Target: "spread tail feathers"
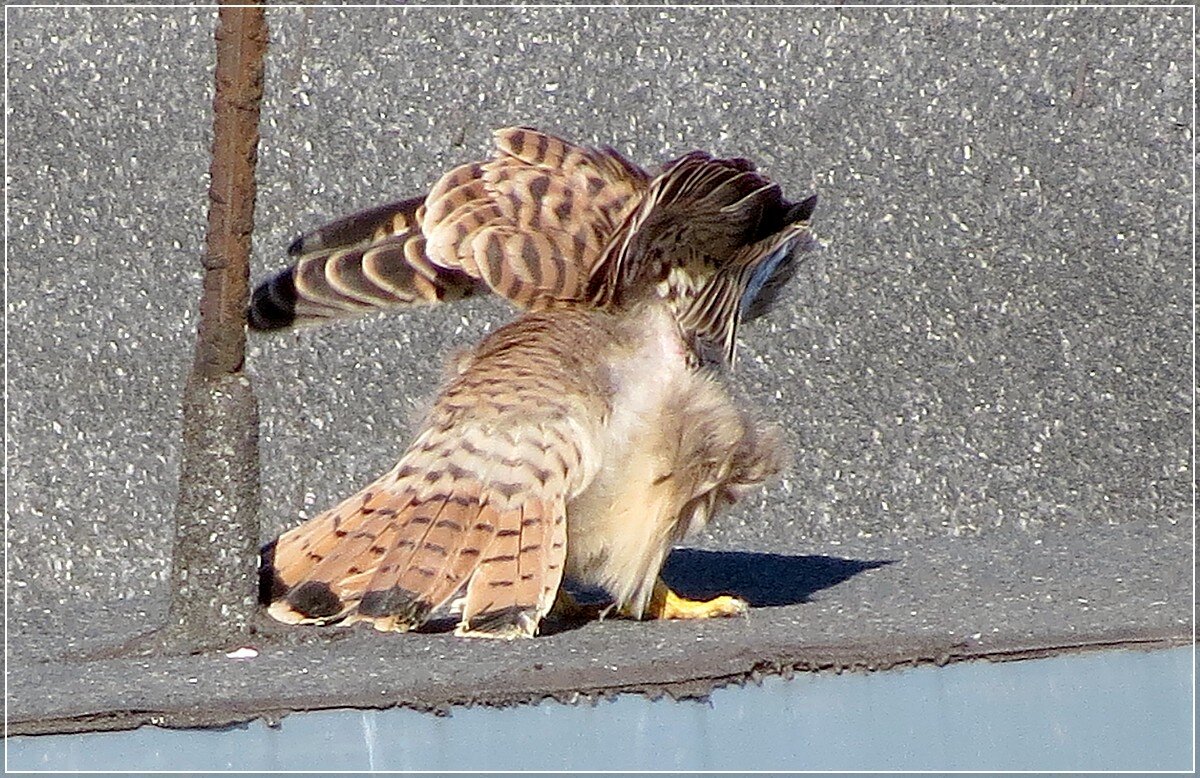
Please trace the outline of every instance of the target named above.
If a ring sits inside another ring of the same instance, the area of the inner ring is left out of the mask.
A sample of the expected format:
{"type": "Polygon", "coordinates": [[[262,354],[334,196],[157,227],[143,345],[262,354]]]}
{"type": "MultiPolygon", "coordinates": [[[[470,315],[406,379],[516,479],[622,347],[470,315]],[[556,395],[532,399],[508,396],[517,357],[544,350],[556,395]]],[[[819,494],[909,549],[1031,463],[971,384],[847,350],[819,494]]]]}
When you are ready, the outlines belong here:
{"type": "Polygon", "coordinates": [[[508,638],[533,635],[557,594],[566,559],[566,503],[593,479],[597,467],[592,428],[604,402],[593,397],[600,387],[578,370],[570,350],[583,333],[594,334],[587,314],[564,312],[556,317],[519,320],[484,340],[436,401],[426,428],[393,470],[329,511],[280,536],[263,554],[262,596],[272,617],[290,623],[370,622],[379,630],[406,631],[418,626],[465,588],[465,599],[459,633],[508,638]]]}
{"type": "Polygon", "coordinates": [[[331,510],[280,536],[265,550],[262,593],[272,617],[288,623],[368,622],[381,631],[407,631],[420,625],[465,587],[466,599],[459,633],[500,637],[532,636],[552,603],[560,582],[565,558],[565,497],[561,489],[566,473],[557,478],[558,486],[532,493],[513,484],[515,461],[494,448],[495,439],[481,429],[462,438],[456,454],[446,456],[446,440],[432,440],[410,452],[393,471],[331,510]]]}

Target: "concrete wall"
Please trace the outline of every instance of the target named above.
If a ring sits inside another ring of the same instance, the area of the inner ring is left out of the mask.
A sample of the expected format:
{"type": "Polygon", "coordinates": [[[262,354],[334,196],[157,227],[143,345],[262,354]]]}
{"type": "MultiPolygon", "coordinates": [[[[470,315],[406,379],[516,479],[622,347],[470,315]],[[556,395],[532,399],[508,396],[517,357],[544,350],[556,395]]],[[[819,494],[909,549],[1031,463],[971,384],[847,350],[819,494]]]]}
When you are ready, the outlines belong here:
{"type": "MultiPolygon", "coordinates": [[[[816,190],[822,198],[815,225],[828,246],[802,268],[782,309],[743,332],[739,381],[763,414],[785,425],[796,459],[785,480],[718,522],[699,544],[728,549],[810,551],[826,540],[868,533],[913,536],[1129,524],[1164,533],[1189,517],[1192,82],[1191,17],[1188,9],[625,9],[294,9],[272,10],[256,237],[256,277],[282,264],[289,238],[331,216],[425,188],[451,165],[486,154],[491,128],[529,123],[587,143],[610,144],[648,165],[693,148],[752,157],[794,197],[816,190]]],[[[206,9],[15,9],[9,12],[8,280],[10,597],[30,614],[161,593],[179,461],[179,399],[192,348],[207,179],[214,15],[206,9]]],[[[261,397],[265,536],[327,506],[394,462],[439,374],[440,357],[506,318],[504,306],[483,302],[253,340],[248,363],[261,397]]]]}

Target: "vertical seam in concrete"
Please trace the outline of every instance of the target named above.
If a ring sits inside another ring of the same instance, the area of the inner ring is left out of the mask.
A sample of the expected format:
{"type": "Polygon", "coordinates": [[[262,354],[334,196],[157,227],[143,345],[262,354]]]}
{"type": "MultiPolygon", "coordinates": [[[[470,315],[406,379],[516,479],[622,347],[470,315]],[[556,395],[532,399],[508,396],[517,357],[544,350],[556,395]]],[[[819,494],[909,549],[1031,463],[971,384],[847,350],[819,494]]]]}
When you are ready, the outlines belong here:
{"type": "Polygon", "coordinates": [[[263,87],[263,67],[268,35],[263,7],[221,7],[216,37],[217,61],[215,76],[214,125],[204,277],[194,373],[209,378],[241,372],[245,351],[245,312],[248,296],[250,242],[253,223],[259,116],[263,87]]]}
{"type": "Polygon", "coordinates": [[[245,354],[245,313],[248,297],[250,240],[253,227],[256,163],[267,29],[263,6],[222,5],[218,13],[210,190],[203,285],[194,360],[183,402],[183,441],[172,565],[170,619],[165,638],[170,647],[191,650],[219,647],[248,632],[255,608],[258,537],[259,467],[257,406],[249,380],[242,372],[245,354]]]}

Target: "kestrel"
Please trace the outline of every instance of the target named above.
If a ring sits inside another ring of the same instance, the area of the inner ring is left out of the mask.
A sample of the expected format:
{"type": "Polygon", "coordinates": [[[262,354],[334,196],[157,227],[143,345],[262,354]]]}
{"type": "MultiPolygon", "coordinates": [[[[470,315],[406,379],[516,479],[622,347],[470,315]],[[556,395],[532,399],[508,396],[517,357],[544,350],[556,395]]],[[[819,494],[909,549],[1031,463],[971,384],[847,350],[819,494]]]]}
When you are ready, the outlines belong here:
{"type": "MultiPolygon", "coordinates": [[[[378,283],[380,267],[408,268],[408,279],[452,248],[471,290],[481,284],[532,310],[489,336],[458,363],[415,440],[393,470],[341,504],[281,536],[264,550],[264,594],[270,615],[289,623],[371,622],[379,630],[412,630],[460,595],[459,634],[509,638],[533,636],[554,602],[569,603],[559,587],[564,578],[607,590],[620,613],[637,618],[702,618],[743,612],[746,602],[729,596],[698,603],[676,596],[658,577],[668,551],[686,534],[704,525],[713,512],[780,469],[778,431],[760,426],[732,402],[713,364],[733,362],[737,320],[760,314],[790,275],[797,255],[812,243],[807,223],[816,199],[791,204],[745,160],[722,160],[696,151],[674,162],[619,206],[576,206],[565,193],[611,152],[591,152],[524,129],[499,133],[509,176],[526,188],[509,199],[495,195],[505,178],[490,178],[486,164],[448,191],[445,178],[426,199],[423,224],[454,187],[477,192],[416,231],[390,237],[356,228],[360,247],[302,259],[296,266],[292,312],[304,317],[315,298],[303,283],[305,261],[321,266],[326,280],[348,275],[378,283]],[[405,261],[376,265],[371,253],[383,250],[405,261]],[[552,171],[537,167],[553,157],[552,171]]],[[[639,180],[637,168],[615,161],[611,167],[639,180]]],[[[329,285],[321,306],[345,291],[329,285]]]]}

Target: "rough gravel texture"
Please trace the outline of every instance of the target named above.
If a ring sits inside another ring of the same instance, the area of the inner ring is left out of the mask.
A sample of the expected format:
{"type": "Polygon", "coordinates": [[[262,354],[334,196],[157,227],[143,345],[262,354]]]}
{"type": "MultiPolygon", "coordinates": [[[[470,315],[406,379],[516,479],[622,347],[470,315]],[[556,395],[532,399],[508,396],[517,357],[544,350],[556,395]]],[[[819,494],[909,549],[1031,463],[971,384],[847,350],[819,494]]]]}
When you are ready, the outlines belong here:
{"type": "MultiPolygon", "coordinates": [[[[847,659],[867,650],[937,654],[978,633],[989,645],[1191,635],[1192,28],[1190,9],[273,9],[260,153],[255,276],[279,266],[294,234],[351,209],[422,190],[450,166],[486,153],[492,127],[529,123],[580,141],[612,145],[648,165],[693,148],[752,157],[794,197],[819,192],[818,231],[827,246],[802,268],[782,309],[744,332],[738,377],[748,401],[785,426],[795,459],[786,477],[717,521],[671,568],[689,588],[740,590],[763,607],[748,621],[698,625],[603,623],[511,647],[458,642],[444,636],[272,639],[271,667],[314,667],[298,697],[287,673],[248,671],[224,681],[216,712],[347,704],[345,678],[368,684],[362,657],[420,658],[390,665],[364,704],[444,704],[476,678],[537,693],[535,666],[553,664],[560,688],[631,688],[651,655],[658,683],[686,682],[711,646],[723,646],[725,676],[747,671],[759,660],[833,645],[847,659]]],[[[180,452],[180,401],[194,340],[210,138],[214,14],[207,9],[24,9],[8,11],[8,604],[12,716],[26,725],[177,705],[186,680],[225,665],[223,655],[142,665],[119,658],[89,670],[54,659],[64,649],[112,646],[162,620],[180,452]]],[[[248,362],[262,412],[263,538],[327,506],[394,462],[439,376],[442,356],[506,320],[504,305],[488,300],[252,340],[248,362]]]]}

